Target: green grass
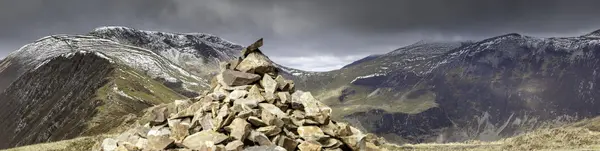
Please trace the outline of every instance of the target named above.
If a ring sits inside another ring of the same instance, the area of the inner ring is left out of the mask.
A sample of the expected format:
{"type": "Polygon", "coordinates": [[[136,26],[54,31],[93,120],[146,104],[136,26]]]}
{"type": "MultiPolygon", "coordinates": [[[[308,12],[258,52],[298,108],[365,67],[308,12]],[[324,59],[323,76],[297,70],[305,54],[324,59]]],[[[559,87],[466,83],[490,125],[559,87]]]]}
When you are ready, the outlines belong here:
{"type": "Polygon", "coordinates": [[[109,137],[113,137],[114,136],[106,135],[100,135],[96,136],[86,137],[81,137],[73,139],[54,142],[44,143],[25,146],[14,148],[3,150],[4,151],[86,151],[96,149],[94,148],[99,148],[100,144],[99,142],[102,142],[102,140],[109,137]]]}
{"type": "Polygon", "coordinates": [[[142,115],[143,110],[154,105],[164,103],[169,103],[179,99],[187,99],[185,97],[168,88],[160,83],[143,74],[140,74],[131,68],[119,66],[110,78],[109,82],[98,90],[94,99],[95,101],[99,101],[101,105],[97,107],[96,114],[87,124],[87,128],[83,136],[90,136],[107,133],[116,133],[121,131],[142,115]]]}

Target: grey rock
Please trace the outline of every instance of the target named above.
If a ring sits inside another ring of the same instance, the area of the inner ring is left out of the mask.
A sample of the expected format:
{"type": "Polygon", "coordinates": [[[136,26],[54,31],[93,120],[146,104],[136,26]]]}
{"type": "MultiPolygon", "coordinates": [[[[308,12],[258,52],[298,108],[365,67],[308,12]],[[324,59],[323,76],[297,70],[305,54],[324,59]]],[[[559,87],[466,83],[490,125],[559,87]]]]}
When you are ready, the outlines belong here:
{"type": "Polygon", "coordinates": [[[269,137],[279,135],[277,134],[281,133],[282,129],[281,127],[273,126],[264,126],[266,127],[261,127],[255,130],[262,133],[269,137]]]}
{"type": "Polygon", "coordinates": [[[249,116],[248,118],[248,122],[250,122],[253,126],[260,127],[267,126],[267,125],[264,121],[257,117],[253,116],[249,116]]]}
{"type": "Polygon", "coordinates": [[[240,63],[236,68],[236,70],[249,73],[254,73],[258,74],[263,75],[267,73],[274,73],[278,70],[276,68],[270,60],[266,56],[259,52],[252,52],[247,55],[240,63]]]}
{"type": "Polygon", "coordinates": [[[299,136],[306,140],[312,140],[317,139],[317,140],[324,137],[327,137],[319,127],[315,126],[300,126],[297,130],[299,136]]]}
{"type": "Polygon", "coordinates": [[[230,132],[230,136],[238,140],[242,140],[241,141],[245,140],[248,135],[250,132],[251,127],[249,123],[245,120],[240,118],[235,118],[231,123],[230,125],[225,128],[226,130],[230,132]]]}
{"type": "Polygon", "coordinates": [[[242,151],[244,146],[244,143],[243,142],[239,140],[234,140],[236,141],[233,141],[229,143],[225,146],[225,150],[228,151],[242,151]]]}
{"type": "Polygon", "coordinates": [[[293,139],[289,138],[285,136],[283,136],[277,140],[277,145],[282,147],[289,151],[291,151],[295,150],[299,143],[297,142],[293,139]]]}
{"type": "Polygon", "coordinates": [[[286,103],[292,102],[291,101],[291,96],[289,92],[278,92],[277,94],[280,101],[280,102],[285,104],[286,103]]]}
{"type": "Polygon", "coordinates": [[[298,149],[301,151],[320,151],[322,150],[322,146],[317,143],[310,142],[306,141],[303,141],[305,142],[301,142],[298,146],[298,149]]]}
{"type": "Polygon", "coordinates": [[[249,147],[243,150],[246,151],[286,151],[286,149],[282,147],[273,145],[269,145],[271,146],[257,146],[249,147]]]}
{"type": "Polygon", "coordinates": [[[238,86],[251,84],[259,80],[260,79],[260,75],[249,73],[242,72],[231,70],[225,70],[225,71],[221,73],[222,79],[225,85],[230,86],[238,86]]]}
{"type": "Polygon", "coordinates": [[[255,131],[251,131],[249,136],[248,137],[249,140],[258,144],[262,146],[269,145],[273,145],[273,144],[265,134],[255,131]]]}
{"type": "Polygon", "coordinates": [[[107,138],[103,140],[102,145],[102,149],[105,151],[112,151],[116,150],[118,146],[117,145],[117,141],[111,138],[107,138]]]}
{"type": "Polygon", "coordinates": [[[184,139],[182,144],[186,147],[190,149],[200,150],[206,144],[202,144],[202,142],[211,142],[215,144],[218,144],[222,142],[228,138],[229,137],[225,135],[211,130],[206,130],[192,134],[184,139]]]}
{"type": "Polygon", "coordinates": [[[260,82],[260,85],[264,88],[266,93],[271,95],[275,93],[277,89],[278,88],[277,83],[271,76],[265,74],[260,82]]]}

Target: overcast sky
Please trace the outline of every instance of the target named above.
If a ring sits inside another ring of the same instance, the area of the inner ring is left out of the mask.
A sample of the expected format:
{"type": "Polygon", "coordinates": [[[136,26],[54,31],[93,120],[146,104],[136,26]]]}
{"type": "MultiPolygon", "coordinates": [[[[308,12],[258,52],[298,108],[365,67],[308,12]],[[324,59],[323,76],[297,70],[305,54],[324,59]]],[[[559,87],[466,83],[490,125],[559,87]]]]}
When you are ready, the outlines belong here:
{"type": "Polygon", "coordinates": [[[84,34],[98,26],[113,25],[127,26],[139,29],[178,32],[194,32],[211,33],[242,45],[247,45],[261,37],[265,38],[265,45],[262,50],[278,63],[300,69],[318,71],[335,69],[370,54],[384,53],[423,39],[434,40],[475,40],[512,32],[516,32],[534,36],[578,36],[600,28],[600,1],[590,0],[235,0],[41,0],[0,0],[0,58],[24,45],[44,36],[52,34],[84,34]]]}

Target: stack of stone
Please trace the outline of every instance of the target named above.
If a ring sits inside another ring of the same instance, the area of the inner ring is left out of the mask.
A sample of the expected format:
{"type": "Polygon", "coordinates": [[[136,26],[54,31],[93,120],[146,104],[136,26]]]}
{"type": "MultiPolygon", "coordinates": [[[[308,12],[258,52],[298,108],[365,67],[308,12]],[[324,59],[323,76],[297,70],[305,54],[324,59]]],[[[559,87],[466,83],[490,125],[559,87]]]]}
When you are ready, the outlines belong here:
{"type": "Polygon", "coordinates": [[[375,150],[381,150],[379,147],[384,141],[370,134],[366,135],[362,133],[357,129],[345,123],[330,120],[332,109],[315,99],[310,92],[296,91],[294,87],[294,82],[278,75],[278,70],[266,56],[262,54],[258,48],[262,45],[262,39],[242,51],[242,57],[223,64],[221,73],[212,80],[211,91],[198,98],[190,100],[179,100],[172,103],[155,106],[141,119],[146,124],[125,132],[116,138],[106,138],[102,144],[102,150],[184,150],[229,151],[253,150],[294,151],[292,150],[308,151],[375,150]]]}

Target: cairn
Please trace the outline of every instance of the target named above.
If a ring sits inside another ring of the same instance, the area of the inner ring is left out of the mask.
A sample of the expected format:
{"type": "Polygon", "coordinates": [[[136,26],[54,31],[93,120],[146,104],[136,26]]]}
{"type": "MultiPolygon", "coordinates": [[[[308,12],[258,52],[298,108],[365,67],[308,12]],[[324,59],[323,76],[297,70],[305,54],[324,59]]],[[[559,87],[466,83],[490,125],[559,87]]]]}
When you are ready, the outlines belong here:
{"type": "Polygon", "coordinates": [[[221,73],[211,80],[211,90],[206,92],[200,97],[188,100],[178,100],[172,103],[159,105],[148,109],[147,114],[142,117],[140,122],[146,124],[129,130],[114,138],[107,138],[102,142],[101,150],[108,151],[116,150],[123,151],[148,150],[189,150],[212,151],[293,151],[297,150],[306,151],[383,150],[377,146],[382,146],[385,141],[370,134],[364,134],[357,129],[345,123],[332,121],[330,117],[332,109],[314,98],[311,93],[295,90],[294,82],[286,79],[278,74],[278,70],[268,58],[258,49],[264,43],[261,39],[243,50],[240,57],[229,62],[221,64],[221,73]]]}

